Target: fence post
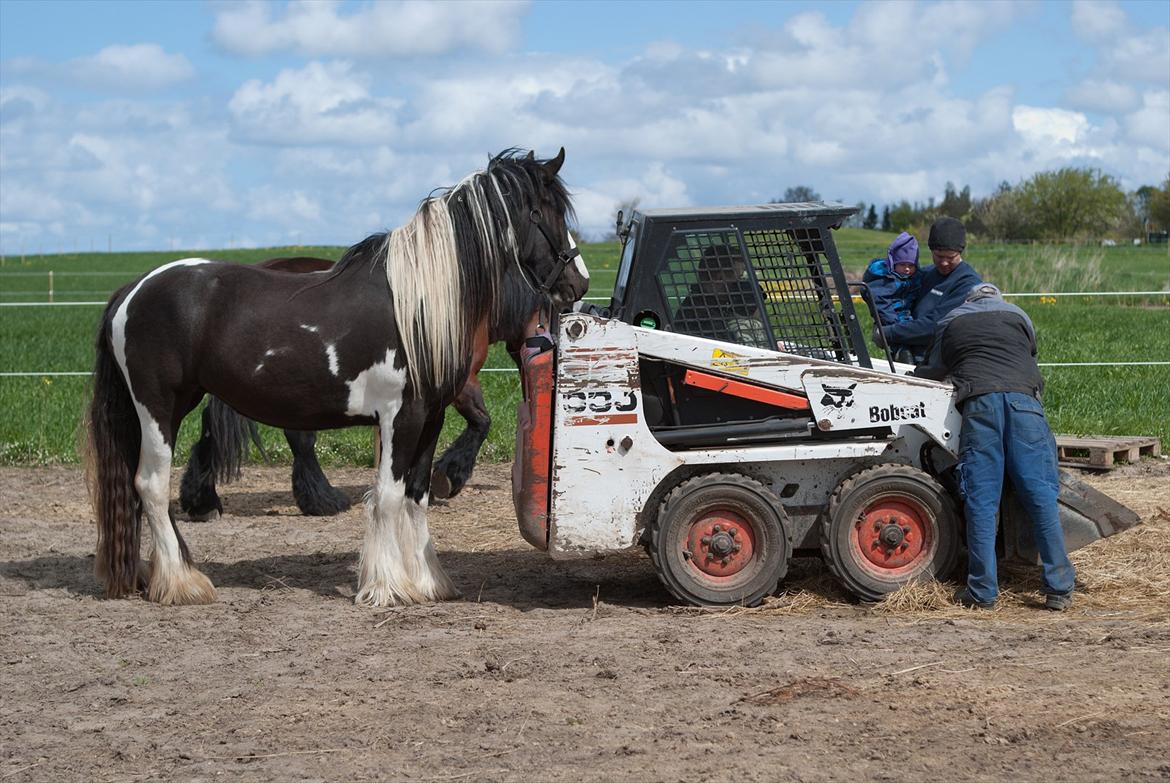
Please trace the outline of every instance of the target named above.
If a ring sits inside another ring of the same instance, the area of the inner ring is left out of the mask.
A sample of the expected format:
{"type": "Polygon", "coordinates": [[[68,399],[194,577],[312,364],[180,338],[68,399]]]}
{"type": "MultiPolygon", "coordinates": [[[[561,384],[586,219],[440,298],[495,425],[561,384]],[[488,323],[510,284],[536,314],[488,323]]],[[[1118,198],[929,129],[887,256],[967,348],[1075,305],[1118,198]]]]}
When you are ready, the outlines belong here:
{"type": "Polygon", "coordinates": [[[49,281],[49,289],[48,294],[50,303],[54,302],[54,279],[53,272],[51,269],[48,273],[49,281]]]}

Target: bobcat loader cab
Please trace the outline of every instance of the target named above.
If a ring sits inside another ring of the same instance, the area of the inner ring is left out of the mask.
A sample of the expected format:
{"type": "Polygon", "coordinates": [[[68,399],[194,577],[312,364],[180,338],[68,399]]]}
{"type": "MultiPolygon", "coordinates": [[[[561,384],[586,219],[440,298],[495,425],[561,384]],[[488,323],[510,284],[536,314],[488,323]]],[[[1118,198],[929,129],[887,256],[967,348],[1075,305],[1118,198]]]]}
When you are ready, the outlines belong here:
{"type": "MultiPolygon", "coordinates": [[[[960,420],[950,384],[905,376],[909,368],[887,361],[873,367],[830,232],[855,210],[838,204],[805,203],[635,212],[619,231],[625,243],[608,317],[586,312],[561,315],[546,351],[536,339],[523,355],[524,401],[520,406],[513,484],[518,520],[525,540],[561,559],[645,545],[662,582],[679,600],[702,605],[754,604],[775,590],[794,554],[821,554],[839,580],[857,597],[874,600],[913,580],[948,576],[956,565],[963,539],[962,518],[951,475],[956,459],[960,420]]],[[[1062,517],[1070,550],[1137,523],[1133,513],[1068,477],[1062,488],[1062,517]]],[[[1036,559],[1025,517],[1008,502],[1002,537],[1005,556],[1036,559]]]]}

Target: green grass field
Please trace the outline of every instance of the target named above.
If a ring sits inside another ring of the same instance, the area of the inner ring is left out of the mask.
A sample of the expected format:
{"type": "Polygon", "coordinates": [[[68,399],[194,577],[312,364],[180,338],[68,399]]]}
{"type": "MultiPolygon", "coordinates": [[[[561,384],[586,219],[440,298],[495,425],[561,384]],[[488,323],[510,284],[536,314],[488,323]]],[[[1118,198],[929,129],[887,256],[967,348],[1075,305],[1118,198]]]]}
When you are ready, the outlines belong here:
{"type": "MultiPolygon", "coordinates": [[[[1014,299],[1033,317],[1039,336],[1042,362],[1170,361],[1170,295],[1129,299],[1014,299]]],[[[1165,247],[1097,247],[974,245],[966,256],[985,278],[1010,291],[1170,291],[1170,255],[1165,247]]],[[[1170,437],[1170,367],[1045,367],[1047,409],[1058,433],[1170,437]]],[[[0,268],[0,302],[48,302],[51,270],[53,302],[103,302],[114,289],[163,263],[185,256],[205,256],[249,263],[280,255],[315,255],[338,259],[343,247],[288,247],[269,249],[112,254],[96,253],[4,258],[0,268]]],[[[36,376],[0,377],[0,464],[38,464],[76,461],[79,425],[88,389],[88,377],[36,376]]],[[[49,307],[0,307],[0,373],[88,371],[92,366],[94,333],[101,308],[96,306],[57,306],[49,307]]],[[[480,376],[494,421],[482,458],[499,461],[512,458],[519,380],[502,348],[495,347],[486,367],[507,369],[480,376]]],[[[372,465],[370,431],[360,428],[321,434],[318,450],[324,465],[372,465]]],[[[845,228],[834,235],[849,277],[858,277],[869,259],[883,255],[893,234],[845,228]]],[[[605,304],[613,285],[620,248],[616,243],[594,243],[581,246],[593,276],[589,296],[605,304]]],[[[184,462],[197,434],[198,417],[192,414],[184,423],[176,459],[184,462]]],[[[291,459],[280,433],[264,427],[266,449],[279,461],[291,459]]],[[[441,446],[462,430],[462,420],[454,413],[447,418],[441,446]]],[[[861,318],[868,331],[868,315],[861,318]]]]}

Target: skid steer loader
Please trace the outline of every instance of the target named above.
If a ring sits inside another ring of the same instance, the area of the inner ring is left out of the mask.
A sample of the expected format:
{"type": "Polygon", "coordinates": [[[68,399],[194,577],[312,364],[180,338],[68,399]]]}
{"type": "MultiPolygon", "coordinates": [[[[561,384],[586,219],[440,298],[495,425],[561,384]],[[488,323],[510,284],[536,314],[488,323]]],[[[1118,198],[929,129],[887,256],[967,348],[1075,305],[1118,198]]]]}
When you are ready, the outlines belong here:
{"type": "MultiPolygon", "coordinates": [[[[524,399],[520,406],[512,492],[524,539],[558,559],[645,546],[662,583],[681,601],[710,606],[757,603],[777,588],[793,556],[819,553],[842,584],[861,600],[876,600],[913,580],[948,577],[956,566],[965,534],[954,479],[960,421],[950,384],[906,376],[911,367],[886,360],[873,366],[830,232],[855,210],[838,204],[804,203],[635,212],[619,231],[625,243],[610,307],[560,315],[548,338],[532,338],[522,355],[524,399]]],[[[1062,477],[1061,516],[1070,550],[1137,524],[1136,514],[1066,474],[1062,477]]],[[[1008,492],[1001,513],[1003,557],[1036,560],[1027,520],[1008,492]]]]}

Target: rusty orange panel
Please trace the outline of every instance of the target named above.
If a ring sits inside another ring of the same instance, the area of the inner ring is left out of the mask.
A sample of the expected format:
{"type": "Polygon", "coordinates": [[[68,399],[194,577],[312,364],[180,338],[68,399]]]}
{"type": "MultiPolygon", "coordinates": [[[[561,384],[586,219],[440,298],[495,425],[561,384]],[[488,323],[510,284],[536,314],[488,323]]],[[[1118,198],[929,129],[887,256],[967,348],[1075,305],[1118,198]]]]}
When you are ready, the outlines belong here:
{"type": "Polygon", "coordinates": [[[697,371],[688,369],[684,378],[684,384],[760,402],[778,407],[793,410],[809,410],[810,406],[807,398],[697,371]]]}
{"type": "Polygon", "coordinates": [[[540,550],[548,550],[551,457],[552,453],[553,406],[555,379],[553,350],[532,356],[524,361],[523,374],[525,398],[518,405],[516,454],[512,469],[513,501],[521,534],[525,540],[540,550]]]}

